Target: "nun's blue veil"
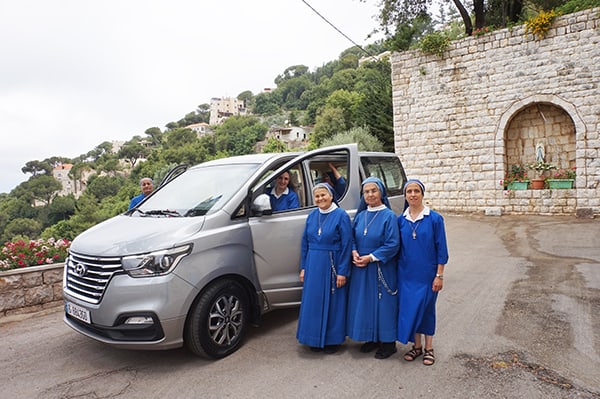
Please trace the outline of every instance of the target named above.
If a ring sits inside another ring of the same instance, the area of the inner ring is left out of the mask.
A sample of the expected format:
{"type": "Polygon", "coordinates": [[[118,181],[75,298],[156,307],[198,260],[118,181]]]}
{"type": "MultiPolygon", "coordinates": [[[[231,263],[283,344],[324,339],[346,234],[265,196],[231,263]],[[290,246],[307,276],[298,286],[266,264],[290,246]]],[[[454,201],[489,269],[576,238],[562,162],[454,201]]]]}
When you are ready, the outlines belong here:
{"type": "MultiPolygon", "coordinates": [[[[391,206],[387,197],[387,193],[385,187],[383,183],[379,178],[373,177],[369,177],[362,181],[361,185],[364,189],[364,185],[370,183],[375,183],[378,187],[381,194],[381,198],[382,202],[387,208],[391,209],[391,206]]],[[[357,213],[367,209],[367,205],[364,199],[364,194],[361,193],[361,197],[359,207],[358,205],[357,213]]]]}

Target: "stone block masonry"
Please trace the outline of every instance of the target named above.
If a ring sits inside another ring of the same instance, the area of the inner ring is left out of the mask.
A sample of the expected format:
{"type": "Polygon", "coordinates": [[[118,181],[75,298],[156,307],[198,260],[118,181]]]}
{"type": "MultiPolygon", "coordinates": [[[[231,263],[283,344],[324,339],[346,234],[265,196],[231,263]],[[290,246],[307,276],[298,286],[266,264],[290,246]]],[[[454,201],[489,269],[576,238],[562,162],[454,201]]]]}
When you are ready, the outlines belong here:
{"type": "Polygon", "coordinates": [[[600,215],[600,61],[600,7],[556,18],[545,38],[539,39],[525,32],[524,26],[498,30],[485,35],[453,41],[443,57],[424,54],[418,50],[396,53],[391,55],[394,117],[395,151],[401,158],[408,176],[422,179],[427,187],[426,200],[436,210],[500,215],[504,213],[521,214],[566,214],[590,217],[600,215]],[[543,142],[547,161],[562,167],[577,167],[576,188],[568,190],[526,190],[512,193],[505,190],[501,182],[511,164],[518,163],[526,164],[535,162],[535,144],[543,142]]]}
{"type": "Polygon", "coordinates": [[[63,303],[62,298],[62,285],[64,264],[57,264],[53,265],[47,265],[30,267],[0,272],[0,317],[36,312],[47,308],[59,306],[63,303]]]}

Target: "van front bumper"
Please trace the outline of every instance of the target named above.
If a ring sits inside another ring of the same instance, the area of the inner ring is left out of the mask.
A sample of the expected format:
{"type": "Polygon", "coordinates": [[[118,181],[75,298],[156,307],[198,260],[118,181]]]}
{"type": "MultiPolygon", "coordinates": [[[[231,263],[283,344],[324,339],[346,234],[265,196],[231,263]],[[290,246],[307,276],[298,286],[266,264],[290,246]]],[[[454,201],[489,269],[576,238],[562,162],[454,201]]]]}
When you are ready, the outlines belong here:
{"type": "Polygon", "coordinates": [[[126,275],[114,276],[109,283],[101,301],[97,304],[92,304],[70,295],[68,291],[63,291],[65,305],[64,322],[74,330],[90,338],[109,345],[125,349],[145,349],[152,350],[177,348],[183,346],[183,336],[187,313],[198,291],[184,280],[172,273],[166,276],[143,278],[132,278],[126,275]],[[78,312],[68,311],[69,306],[78,312]]]}

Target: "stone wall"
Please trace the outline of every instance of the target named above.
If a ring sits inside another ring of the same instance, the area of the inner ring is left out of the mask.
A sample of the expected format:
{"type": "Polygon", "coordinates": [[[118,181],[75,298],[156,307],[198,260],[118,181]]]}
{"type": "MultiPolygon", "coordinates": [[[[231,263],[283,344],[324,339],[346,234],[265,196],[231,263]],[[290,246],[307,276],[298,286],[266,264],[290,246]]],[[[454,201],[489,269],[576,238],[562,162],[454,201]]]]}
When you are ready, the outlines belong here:
{"type": "Polygon", "coordinates": [[[523,26],[495,31],[485,35],[453,41],[443,57],[424,54],[418,50],[391,54],[394,115],[395,150],[402,160],[408,176],[419,178],[426,184],[426,199],[433,208],[444,211],[475,212],[497,215],[504,213],[571,214],[591,216],[600,214],[600,61],[600,9],[596,8],[557,18],[544,39],[537,39],[526,33],[523,26]],[[565,190],[526,190],[508,193],[500,183],[512,163],[535,163],[535,144],[543,142],[547,161],[562,167],[577,167],[576,188],[565,190]]]}
{"type": "Polygon", "coordinates": [[[64,264],[37,266],[0,272],[0,317],[33,312],[62,304],[62,284],[64,264]]]}

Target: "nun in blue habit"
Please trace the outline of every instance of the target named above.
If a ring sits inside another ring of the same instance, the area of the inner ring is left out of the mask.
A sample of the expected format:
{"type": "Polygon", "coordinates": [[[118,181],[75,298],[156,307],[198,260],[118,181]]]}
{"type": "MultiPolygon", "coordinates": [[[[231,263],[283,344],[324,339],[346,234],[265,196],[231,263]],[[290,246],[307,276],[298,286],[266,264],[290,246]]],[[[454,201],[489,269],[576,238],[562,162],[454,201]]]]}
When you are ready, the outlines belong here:
{"type": "Polygon", "coordinates": [[[408,207],[398,218],[398,222],[401,239],[398,261],[399,296],[398,341],[404,344],[414,342],[413,348],[404,355],[405,361],[413,361],[423,354],[423,364],[429,366],[434,364],[433,336],[436,328],[436,303],[438,295],[443,287],[444,268],[449,258],[443,216],[426,206],[423,201],[425,189],[424,184],[415,178],[407,181],[404,187],[404,192],[408,207]]]}
{"type": "Polygon", "coordinates": [[[350,271],[352,236],[351,222],[347,213],[334,202],[334,190],[328,183],[319,183],[313,189],[314,201],[318,207],[308,215],[301,243],[301,264],[300,279],[304,284],[297,331],[297,338],[300,343],[307,345],[315,352],[323,350],[330,354],[336,352],[345,339],[347,292],[346,284],[350,271]]]}
{"type": "Polygon", "coordinates": [[[397,322],[398,309],[396,256],[399,244],[399,236],[397,218],[391,209],[383,183],[378,178],[370,177],[363,181],[361,202],[354,220],[353,231],[353,263],[349,288],[347,334],[353,341],[366,341],[359,350],[365,354],[377,349],[375,357],[383,360],[396,352],[397,322]]]}

